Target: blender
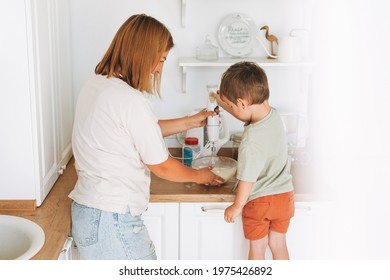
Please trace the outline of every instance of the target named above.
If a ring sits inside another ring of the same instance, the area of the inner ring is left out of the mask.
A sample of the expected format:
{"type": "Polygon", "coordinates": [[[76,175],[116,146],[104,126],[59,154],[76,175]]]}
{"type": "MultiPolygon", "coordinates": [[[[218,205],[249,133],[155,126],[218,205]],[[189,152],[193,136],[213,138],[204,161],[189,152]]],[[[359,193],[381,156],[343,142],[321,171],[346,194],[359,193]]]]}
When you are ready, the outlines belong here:
{"type": "MultiPolygon", "coordinates": [[[[207,85],[207,111],[213,111],[217,113],[216,115],[207,118],[207,123],[206,127],[201,127],[193,128],[189,130],[184,133],[180,133],[176,135],[178,142],[183,145],[185,137],[194,137],[198,138],[200,147],[201,148],[199,152],[193,156],[194,159],[200,157],[211,156],[215,156],[224,144],[229,141],[230,137],[229,130],[226,119],[218,104],[216,99],[210,96],[211,92],[216,92],[218,89],[218,85],[207,85]]],[[[190,115],[198,113],[201,109],[194,109],[190,115]]]]}
{"type": "Polygon", "coordinates": [[[206,132],[207,134],[207,141],[205,145],[197,157],[212,156],[216,156],[220,148],[229,140],[230,136],[228,126],[225,117],[221,111],[216,99],[210,95],[212,92],[216,92],[218,89],[218,85],[207,85],[207,111],[214,111],[216,114],[207,118],[206,132]]]}

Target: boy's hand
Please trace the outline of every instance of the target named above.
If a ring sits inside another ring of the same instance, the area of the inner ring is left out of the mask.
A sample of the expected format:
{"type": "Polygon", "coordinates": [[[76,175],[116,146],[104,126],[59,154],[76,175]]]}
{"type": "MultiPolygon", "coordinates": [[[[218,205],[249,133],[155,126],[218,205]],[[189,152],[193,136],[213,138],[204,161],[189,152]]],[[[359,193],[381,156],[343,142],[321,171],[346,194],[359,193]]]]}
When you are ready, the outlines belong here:
{"type": "Polygon", "coordinates": [[[219,94],[217,92],[213,92],[209,94],[211,95],[210,96],[216,99],[218,104],[220,105],[221,101],[219,94]]]}
{"type": "Polygon", "coordinates": [[[211,93],[210,92],[210,96],[214,97],[216,99],[219,106],[220,107],[222,108],[227,112],[233,115],[234,116],[232,108],[229,104],[223,101],[222,101],[221,97],[219,93],[213,93],[215,92],[211,93]]]}
{"type": "Polygon", "coordinates": [[[241,214],[243,207],[241,206],[235,205],[237,204],[232,204],[232,205],[225,209],[224,218],[226,222],[230,223],[234,223],[235,218],[241,214]]]}

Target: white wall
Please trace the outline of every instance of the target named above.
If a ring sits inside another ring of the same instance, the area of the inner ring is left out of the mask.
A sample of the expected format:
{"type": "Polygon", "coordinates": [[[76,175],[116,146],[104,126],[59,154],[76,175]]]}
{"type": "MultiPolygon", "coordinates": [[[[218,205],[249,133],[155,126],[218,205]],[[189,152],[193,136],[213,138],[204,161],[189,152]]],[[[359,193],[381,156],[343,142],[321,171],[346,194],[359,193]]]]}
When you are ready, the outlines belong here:
{"type": "MultiPolygon", "coordinates": [[[[390,139],[389,120],[390,96],[389,92],[390,62],[389,54],[390,44],[388,28],[390,24],[388,14],[389,4],[379,0],[332,0],[328,1],[294,0],[187,0],[187,18],[185,27],[181,26],[180,0],[151,1],[111,0],[71,0],[74,82],[74,89],[77,94],[84,82],[93,72],[95,66],[102,56],[117,29],[130,15],[142,12],[155,17],[165,23],[172,32],[176,46],[171,52],[165,65],[162,88],[163,101],[155,100],[156,115],[161,118],[179,117],[195,108],[205,106],[205,84],[218,82],[223,69],[189,70],[186,94],[181,93],[181,75],[178,63],[178,56],[195,56],[195,46],[202,44],[206,34],[211,34],[213,43],[217,43],[216,34],[219,23],[225,15],[235,12],[245,13],[252,17],[257,26],[269,25],[272,33],[280,37],[285,36],[291,28],[304,27],[311,31],[310,54],[316,61],[309,85],[308,110],[310,129],[308,144],[314,160],[319,169],[317,181],[329,190],[335,203],[332,228],[333,236],[330,247],[330,258],[361,259],[390,258],[390,243],[387,238],[390,234],[388,198],[390,193],[390,139]],[[315,11],[310,12],[312,2],[315,11]]],[[[297,73],[278,69],[266,69],[270,82],[271,104],[282,111],[305,110],[302,106],[306,102],[300,95],[297,73]]],[[[251,56],[266,56],[259,45],[251,56]]],[[[230,123],[232,130],[239,130],[241,124],[231,119],[230,123]]]]}
{"type": "Polygon", "coordinates": [[[390,97],[389,93],[390,61],[390,38],[388,29],[390,22],[388,15],[390,4],[386,2],[377,0],[371,1],[333,0],[331,1],[321,1],[321,13],[317,14],[317,22],[319,26],[318,43],[319,58],[318,63],[321,67],[315,77],[314,101],[311,105],[318,111],[312,115],[316,120],[316,134],[312,134],[321,157],[322,170],[326,184],[332,190],[335,206],[331,211],[333,218],[332,228],[333,236],[329,249],[333,259],[390,259],[390,244],[389,239],[390,231],[388,198],[390,194],[390,124],[390,97]]]}
{"type": "MultiPolygon", "coordinates": [[[[291,28],[310,28],[311,18],[306,0],[276,0],[272,1],[264,0],[246,0],[242,1],[224,0],[187,0],[186,19],[186,24],[184,28],[181,24],[181,1],[175,0],[154,1],[150,0],[115,0],[111,1],[103,0],[71,0],[73,68],[74,91],[77,95],[83,83],[93,72],[94,68],[104,53],[119,26],[132,14],[145,13],[162,21],[170,30],[174,38],[175,46],[170,53],[163,70],[162,91],[162,100],[154,100],[156,113],[159,118],[174,118],[189,114],[194,108],[201,108],[206,106],[206,84],[218,84],[222,73],[226,68],[204,69],[189,69],[187,77],[187,91],[184,95],[181,90],[181,73],[178,61],[179,56],[195,56],[196,46],[203,44],[205,36],[209,33],[214,44],[218,45],[217,37],[219,24],[224,17],[232,13],[243,13],[251,17],[259,28],[266,24],[270,26],[271,33],[276,35],[280,38],[287,35],[291,28]]],[[[265,69],[269,77],[271,92],[271,104],[282,111],[287,112],[306,109],[300,107],[302,97],[299,74],[286,70],[265,69]]],[[[242,123],[229,116],[230,127],[233,132],[242,130],[242,123]]],[[[265,57],[265,52],[258,43],[250,56],[265,57]]],[[[220,48],[220,56],[228,56],[223,52],[220,48]]]]}

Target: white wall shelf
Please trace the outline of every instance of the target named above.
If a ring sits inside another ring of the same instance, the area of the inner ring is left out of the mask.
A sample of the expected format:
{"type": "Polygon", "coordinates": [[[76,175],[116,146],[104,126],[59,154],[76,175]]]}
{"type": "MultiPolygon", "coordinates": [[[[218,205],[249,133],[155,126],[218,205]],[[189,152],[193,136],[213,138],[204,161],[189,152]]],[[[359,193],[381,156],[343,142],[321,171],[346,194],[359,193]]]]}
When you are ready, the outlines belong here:
{"type": "Polygon", "coordinates": [[[276,59],[270,59],[263,57],[246,57],[234,58],[230,57],[220,58],[217,60],[209,61],[205,61],[199,60],[194,57],[180,57],[179,60],[179,65],[182,71],[182,92],[185,93],[186,91],[186,85],[187,67],[223,67],[225,68],[230,66],[237,62],[242,61],[250,61],[258,63],[262,67],[298,67],[311,68],[313,64],[311,62],[303,61],[304,62],[290,63],[280,62],[276,59]]]}

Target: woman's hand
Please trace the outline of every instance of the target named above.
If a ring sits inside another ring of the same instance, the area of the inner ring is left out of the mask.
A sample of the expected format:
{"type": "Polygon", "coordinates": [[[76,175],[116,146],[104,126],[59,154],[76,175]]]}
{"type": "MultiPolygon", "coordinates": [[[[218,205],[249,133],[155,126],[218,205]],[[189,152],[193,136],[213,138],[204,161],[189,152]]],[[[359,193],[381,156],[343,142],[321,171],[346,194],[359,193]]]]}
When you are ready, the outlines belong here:
{"type": "Polygon", "coordinates": [[[163,120],[159,120],[158,123],[161,129],[163,137],[165,137],[188,130],[193,128],[202,127],[206,125],[207,117],[215,115],[215,112],[207,112],[205,108],[199,112],[193,115],[180,118],[176,119],[163,120]]]}
{"type": "Polygon", "coordinates": [[[177,160],[170,157],[168,157],[167,160],[159,164],[151,165],[147,165],[150,171],[160,178],[176,182],[192,182],[200,184],[219,185],[223,183],[224,179],[212,172],[212,167],[207,167],[197,170],[186,166],[177,160]]]}
{"type": "Polygon", "coordinates": [[[199,112],[195,114],[188,117],[189,119],[189,125],[191,128],[202,127],[206,125],[207,121],[207,117],[215,115],[216,113],[212,111],[206,111],[206,109],[204,109],[199,112]]]}
{"type": "Polygon", "coordinates": [[[207,167],[197,170],[199,174],[199,179],[195,182],[199,184],[214,185],[219,185],[223,183],[224,181],[224,179],[212,172],[212,167],[210,166],[208,167],[207,167]]]}

